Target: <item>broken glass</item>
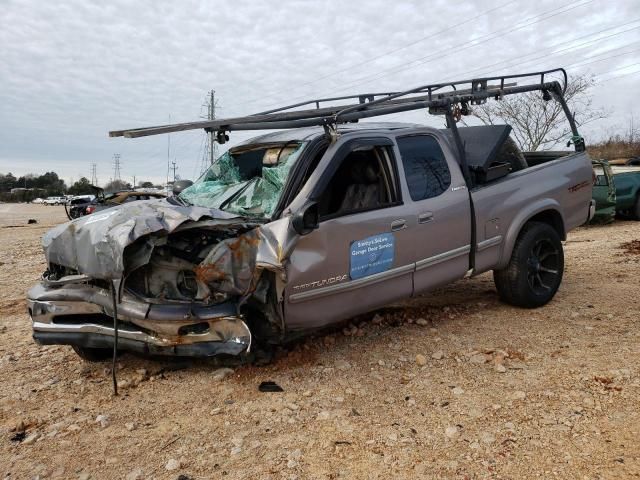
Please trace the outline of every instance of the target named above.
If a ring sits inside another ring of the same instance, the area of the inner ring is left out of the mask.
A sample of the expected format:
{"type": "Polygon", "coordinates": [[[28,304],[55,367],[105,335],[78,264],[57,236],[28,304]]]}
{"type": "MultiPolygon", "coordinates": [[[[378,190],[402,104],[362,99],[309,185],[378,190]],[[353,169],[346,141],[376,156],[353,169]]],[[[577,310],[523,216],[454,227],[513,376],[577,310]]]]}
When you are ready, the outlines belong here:
{"type": "Polygon", "coordinates": [[[194,205],[209,208],[216,208],[246,216],[268,217],[272,215],[279,200],[291,168],[303,150],[304,143],[259,145],[249,148],[245,146],[230,150],[224,154],[191,186],[187,188],[180,194],[180,198],[194,205]]]}

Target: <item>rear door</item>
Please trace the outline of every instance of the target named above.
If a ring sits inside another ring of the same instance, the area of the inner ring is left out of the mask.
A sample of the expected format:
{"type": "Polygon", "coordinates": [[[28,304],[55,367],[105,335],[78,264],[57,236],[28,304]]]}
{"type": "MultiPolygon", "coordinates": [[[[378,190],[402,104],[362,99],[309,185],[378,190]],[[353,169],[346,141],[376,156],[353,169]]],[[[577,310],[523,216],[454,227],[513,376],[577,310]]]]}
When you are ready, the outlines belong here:
{"type": "Polygon", "coordinates": [[[416,223],[411,230],[412,246],[416,263],[414,277],[414,295],[436,286],[445,284],[464,276],[469,267],[471,228],[470,203],[466,184],[456,161],[451,152],[443,148],[435,136],[428,134],[401,136],[396,139],[411,200],[411,210],[416,223]]]}
{"type": "Polygon", "coordinates": [[[300,238],[289,259],[285,292],[285,315],[288,330],[303,330],[321,327],[409,296],[412,291],[412,272],[414,267],[411,232],[407,228],[408,220],[406,207],[402,201],[398,170],[391,140],[387,138],[341,140],[329,149],[312,177],[309,198],[317,203],[320,217],[319,228],[300,238]]]}

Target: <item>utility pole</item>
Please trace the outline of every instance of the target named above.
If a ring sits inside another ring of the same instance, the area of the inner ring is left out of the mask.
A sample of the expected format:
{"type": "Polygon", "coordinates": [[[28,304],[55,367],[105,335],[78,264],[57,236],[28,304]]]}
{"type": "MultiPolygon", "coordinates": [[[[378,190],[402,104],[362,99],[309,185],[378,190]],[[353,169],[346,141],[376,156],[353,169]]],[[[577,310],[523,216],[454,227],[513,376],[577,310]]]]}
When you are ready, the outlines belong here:
{"type": "Polygon", "coordinates": [[[172,161],[173,179],[174,184],[176,180],[176,172],[177,168],[175,158],[173,162],[172,161]]]}
{"type": "Polygon", "coordinates": [[[133,179],[133,188],[135,191],[136,185],[136,177],[134,174],[133,179]]]}
{"type": "MultiPolygon", "coordinates": [[[[167,196],[169,193],[169,182],[170,160],[170,139],[171,137],[169,133],[167,136],[167,169],[166,178],[165,189],[167,196]]],[[[169,115],[169,124],[171,121],[171,115],[169,115]]]]}
{"type": "MultiPolygon", "coordinates": [[[[217,152],[217,145],[215,142],[215,132],[212,130],[209,134],[209,164],[212,165],[215,159],[217,152]]],[[[208,120],[215,120],[216,116],[216,111],[215,90],[211,90],[209,93],[210,97],[209,104],[208,120]]]]}
{"type": "Polygon", "coordinates": [[[96,163],[92,163],[91,166],[91,184],[95,186],[98,186],[97,173],[97,165],[96,163]]]}
{"type": "MultiPolygon", "coordinates": [[[[208,135],[207,142],[207,147],[205,153],[202,158],[200,169],[201,174],[211,166],[218,155],[218,152],[215,131],[211,131],[208,135]]],[[[215,90],[210,90],[207,95],[205,103],[207,107],[207,114],[206,119],[211,120],[215,120],[216,116],[216,109],[218,106],[215,96],[215,90]]]]}
{"type": "Polygon", "coordinates": [[[114,181],[119,180],[121,179],[120,174],[120,169],[121,165],[120,160],[120,154],[114,154],[114,164],[113,162],[114,168],[114,181]]]}

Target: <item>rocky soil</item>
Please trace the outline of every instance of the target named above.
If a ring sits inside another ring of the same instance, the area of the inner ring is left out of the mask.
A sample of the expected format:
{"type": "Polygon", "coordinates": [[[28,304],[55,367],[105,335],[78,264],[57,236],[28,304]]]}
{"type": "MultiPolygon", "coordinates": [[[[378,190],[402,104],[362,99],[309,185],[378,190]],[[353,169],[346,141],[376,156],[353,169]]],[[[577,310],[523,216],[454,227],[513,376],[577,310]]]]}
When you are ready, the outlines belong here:
{"type": "Polygon", "coordinates": [[[619,479],[640,477],[640,253],[637,248],[640,223],[619,221],[612,225],[577,229],[566,242],[566,273],[561,289],[552,303],[538,310],[515,309],[499,302],[489,274],[465,280],[425,296],[366,315],[325,336],[311,338],[281,353],[272,365],[221,369],[206,361],[172,362],[125,356],[119,359],[120,396],[112,397],[109,365],[84,363],[66,346],[38,347],[31,339],[24,294],[45,268],[39,239],[47,229],[65,219],[62,207],[0,204],[0,474],[3,479],[227,479],[509,478],[619,479]],[[284,392],[267,393],[257,390],[262,381],[275,381],[284,392]]]}

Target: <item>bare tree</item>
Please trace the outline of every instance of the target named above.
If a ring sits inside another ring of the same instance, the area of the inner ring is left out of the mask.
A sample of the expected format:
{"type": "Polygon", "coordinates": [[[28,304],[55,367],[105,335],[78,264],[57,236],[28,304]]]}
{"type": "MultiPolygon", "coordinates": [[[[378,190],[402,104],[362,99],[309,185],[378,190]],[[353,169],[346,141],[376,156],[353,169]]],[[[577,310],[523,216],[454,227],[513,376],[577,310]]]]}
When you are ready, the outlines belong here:
{"type": "MultiPolygon", "coordinates": [[[[571,133],[570,127],[560,104],[553,100],[545,101],[540,92],[530,92],[523,95],[510,96],[498,101],[490,101],[482,105],[474,106],[472,113],[484,123],[489,125],[506,123],[512,126],[514,138],[522,150],[527,151],[545,150],[552,148],[571,133]]],[[[584,76],[575,76],[569,83],[564,96],[570,109],[574,113],[576,122],[579,127],[607,116],[605,110],[594,108],[592,96],[588,93],[594,82],[593,78],[584,76]]]]}

